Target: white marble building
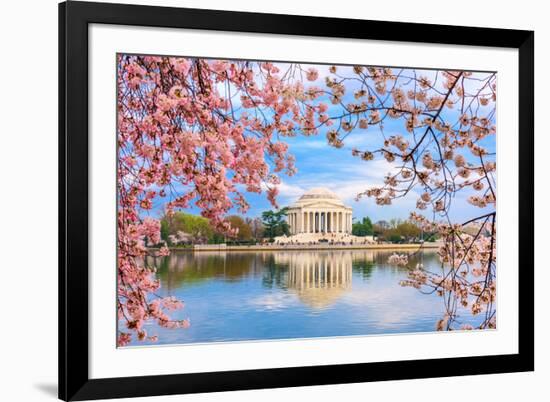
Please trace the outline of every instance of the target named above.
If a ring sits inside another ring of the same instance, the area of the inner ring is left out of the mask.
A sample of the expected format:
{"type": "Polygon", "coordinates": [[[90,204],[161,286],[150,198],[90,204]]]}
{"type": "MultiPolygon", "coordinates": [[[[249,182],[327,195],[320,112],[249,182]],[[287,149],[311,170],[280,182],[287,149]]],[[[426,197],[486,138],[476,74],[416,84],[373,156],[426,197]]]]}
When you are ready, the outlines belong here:
{"type": "Polygon", "coordinates": [[[351,233],[352,229],[352,208],[345,205],[336,194],[325,188],[313,188],[304,194],[293,204],[288,207],[288,212],[287,219],[290,226],[290,231],[291,235],[303,233],[351,233]]]}
{"type": "Polygon", "coordinates": [[[305,193],[294,203],[287,207],[287,221],[290,227],[290,236],[282,236],[275,239],[277,243],[289,243],[294,242],[303,243],[316,242],[322,240],[330,242],[341,242],[354,243],[371,241],[372,237],[368,239],[361,237],[352,236],[352,207],[345,205],[343,201],[333,192],[325,188],[313,188],[305,193]]]}

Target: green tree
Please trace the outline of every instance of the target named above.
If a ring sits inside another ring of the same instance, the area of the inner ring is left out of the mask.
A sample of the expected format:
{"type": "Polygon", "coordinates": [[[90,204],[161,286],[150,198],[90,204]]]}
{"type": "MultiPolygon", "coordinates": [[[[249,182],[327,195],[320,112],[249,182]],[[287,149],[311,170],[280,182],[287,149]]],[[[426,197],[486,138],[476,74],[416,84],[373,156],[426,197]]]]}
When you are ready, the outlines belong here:
{"type": "Polygon", "coordinates": [[[161,220],[161,239],[169,243],[169,234],[170,236],[169,226],[168,222],[163,218],[161,220]]]}
{"type": "Polygon", "coordinates": [[[288,224],[285,218],[287,214],[287,208],[283,208],[277,211],[264,211],[262,214],[262,221],[264,228],[264,237],[271,239],[278,236],[286,235],[290,235],[290,229],[288,224]]]}
{"type": "Polygon", "coordinates": [[[359,222],[353,223],[352,228],[352,234],[356,236],[369,236],[373,235],[373,226],[372,222],[369,217],[365,217],[359,222]]]}
{"type": "Polygon", "coordinates": [[[214,232],[210,238],[208,239],[208,243],[211,244],[221,244],[226,242],[226,235],[218,232],[214,232]]]}
{"type": "Polygon", "coordinates": [[[395,229],[391,229],[386,233],[384,235],[385,239],[393,243],[399,243],[403,240],[401,236],[397,233],[395,229]]]}
{"type": "Polygon", "coordinates": [[[213,230],[208,219],[201,216],[194,215],[181,212],[176,212],[170,216],[165,215],[161,220],[161,231],[164,224],[166,236],[173,235],[177,235],[178,232],[183,232],[188,235],[193,243],[206,243],[213,235],[213,230]]]}

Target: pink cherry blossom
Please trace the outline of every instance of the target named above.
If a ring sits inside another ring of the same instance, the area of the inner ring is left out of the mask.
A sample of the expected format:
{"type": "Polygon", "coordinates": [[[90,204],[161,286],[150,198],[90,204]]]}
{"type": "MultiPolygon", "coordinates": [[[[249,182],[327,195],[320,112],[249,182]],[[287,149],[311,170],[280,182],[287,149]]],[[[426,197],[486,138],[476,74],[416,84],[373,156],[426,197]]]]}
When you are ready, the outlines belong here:
{"type": "Polygon", "coordinates": [[[319,74],[316,68],[309,68],[307,71],[307,79],[310,81],[314,81],[318,79],[319,74]]]}

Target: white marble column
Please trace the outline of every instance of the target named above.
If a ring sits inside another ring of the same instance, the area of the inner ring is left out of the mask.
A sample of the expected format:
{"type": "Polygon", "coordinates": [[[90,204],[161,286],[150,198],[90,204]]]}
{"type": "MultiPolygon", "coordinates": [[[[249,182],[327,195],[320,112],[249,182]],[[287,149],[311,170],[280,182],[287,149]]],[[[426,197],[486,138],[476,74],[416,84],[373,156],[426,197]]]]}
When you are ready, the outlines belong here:
{"type": "Polygon", "coordinates": [[[343,223],[344,233],[347,233],[348,229],[348,220],[347,213],[345,212],[343,212],[343,223]]]}
{"type": "Polygon", "coordinates": [[[317,233],[318,229],[318,214],[315,210],[314,215],[314,233],[317,233]]]}
{"type": "Polygon", "coordinates": [[[322,211],[318,211],[318,232],[321,233],[322,233],[322,211]]]}
{"type": "Polygon", "coordinates": [[[343,232],[346,233],[347,231],[347,216],[346,212],[344,212],[342,213],[343,227],[343,232]]]}

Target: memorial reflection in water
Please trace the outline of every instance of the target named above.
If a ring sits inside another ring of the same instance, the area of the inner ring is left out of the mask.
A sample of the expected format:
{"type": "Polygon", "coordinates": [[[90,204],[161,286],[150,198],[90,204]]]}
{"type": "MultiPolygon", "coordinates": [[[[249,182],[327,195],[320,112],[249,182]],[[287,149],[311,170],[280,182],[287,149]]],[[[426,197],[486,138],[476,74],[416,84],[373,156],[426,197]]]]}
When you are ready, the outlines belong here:
{"type": "MultiPolygon", "coordinates": [[[[420,263],[434,272],[441,268],[437,252],[411,253],[409,267],[397,267],[386,262],[393,251],[355,250],[292,250],[237,252],[174,252],[166,258],[147,258],[147,265],[156,268],[156,276],[162,285],[158,292],[162,296],[175,296],[185,303],[185,308],[174,313],[178,319],[190,319],[192,326],[183,330],[172,330],[158,327],[153,323],[148,324],[147,333],[159,334],[159,342],[165,344],[321,337],[434,331],[434,324],[445,311],[440,297],[435,294],[425,295],[399,285],[400,280],[406,279],[408,270],[420,263]]],[[[461,317],[465,323],[472,319],[467,311],[461,311],[461,317]]]]}
{"type": "Polygon", "coordinates": [[[287,276],[288,288],[294,290],[301,301],[309,306],[316,308],[322,308],[331,304],[339,298],[345,291],[351,287],[352,279],[352,253],[343,254],[307,252],[296,252],[294,253],[287,253],[277,254],[275,260],[281,263],[288,265],[288,272],[287,276]]]}

